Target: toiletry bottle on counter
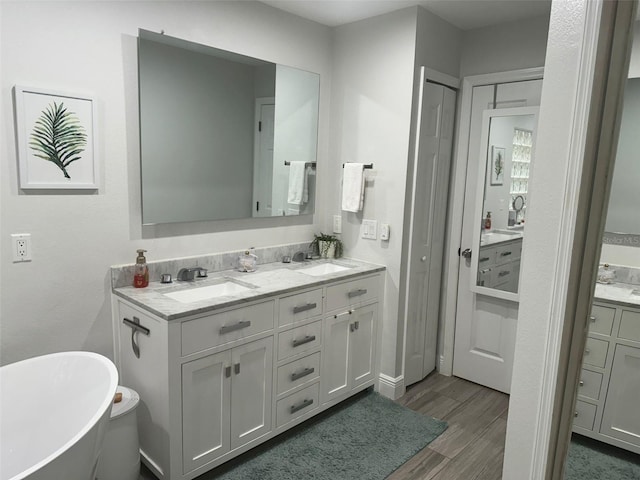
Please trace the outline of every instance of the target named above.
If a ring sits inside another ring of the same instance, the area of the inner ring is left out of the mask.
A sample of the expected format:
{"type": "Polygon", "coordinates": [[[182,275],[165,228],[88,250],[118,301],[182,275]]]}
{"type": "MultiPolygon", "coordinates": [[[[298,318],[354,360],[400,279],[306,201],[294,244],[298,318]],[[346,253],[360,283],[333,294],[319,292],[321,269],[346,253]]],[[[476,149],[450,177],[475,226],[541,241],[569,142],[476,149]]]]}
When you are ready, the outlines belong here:
{"type": "Polygon", "coordinates": [[[243,253],[245,254],[239,256],[238,261],[238,270],[244,272],[251,272],[255,271],[256,267],[257,260],[257,256],[248,250],[243,253]]]}
{"type": "Polygon", "coordinates": [[[486,231],[487,230],[491,229],[491,213],[489,210],[485,219],[484,227],[486,231]]]}
{"type": "Polygon", "coordinates": [[[135,266],[134,273],[134,287],[139,288],[143,288],[148,286],[149,282],[149,273],[148,268],[144,254],[147,250],[139,249],[137,251],[138,255],[135,266]]]}

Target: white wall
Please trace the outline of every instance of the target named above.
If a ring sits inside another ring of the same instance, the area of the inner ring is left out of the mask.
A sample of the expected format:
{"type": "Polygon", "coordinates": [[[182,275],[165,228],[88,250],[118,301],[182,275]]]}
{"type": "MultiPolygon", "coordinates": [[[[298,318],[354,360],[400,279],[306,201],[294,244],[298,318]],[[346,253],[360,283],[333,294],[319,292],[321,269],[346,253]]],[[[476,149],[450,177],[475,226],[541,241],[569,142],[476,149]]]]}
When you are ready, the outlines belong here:
{"type": "MultiPolygon", "coordinates": [[[[1,221],[1,364],[40,354],[71,349],[93,350],[112,357],[109,265],[135,262],[135,248],[146,248],[151,260],[310,240],[319,216],[293,219],[265,219],[191,224],[142,230],[140,215],[136,67],[136,39],[138,27],[205,44],[319,73],[321,77],[319,144],[318,171],[328,176],[328,116],[331,69],[331,29],[255,2],[130,2],[1,2],[0,7],[1,112],[2,124],[0,131],[1,221]],[[16,84],[93,94],[97,100],[98,128],[96,139],[102,182],[96,194],[23,192],[18,189],[11,88],[16,84]],[[32,233],[33,262],[13,265],[9,247],[9,233],[32,233]]],[[[328,203],[325,177],[321,177],[318,204],[328,203]]]]}
{"type": "Polygon", "coordinates": [[[640,77],[640,20],[635,22],[634,34],[631,57],[629,71],[629,78],[633,78],[640,77]]]}
{"type": "Polygon", "coordinates": [[[497,26],[493,26],[470,30],[463,32],[462,55],[460,66],[460,77],[543,66],[544,64],[549,20],[548,15],[536,18],[513,22],[497,26]]]}

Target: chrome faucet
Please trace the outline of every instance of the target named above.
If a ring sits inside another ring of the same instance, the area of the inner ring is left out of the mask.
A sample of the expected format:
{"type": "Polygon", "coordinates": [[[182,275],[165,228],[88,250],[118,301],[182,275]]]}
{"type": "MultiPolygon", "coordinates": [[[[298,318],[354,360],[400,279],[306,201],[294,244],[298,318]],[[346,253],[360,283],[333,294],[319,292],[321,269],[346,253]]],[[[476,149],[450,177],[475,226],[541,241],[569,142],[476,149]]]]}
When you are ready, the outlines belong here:
{"type": "Polygon", "coordinates": [[[295,262],[302,262],[304,261],[306,256],[304,251],[298,251],[293,255],[292,260],[295,262]]]}
{"type": "Polygon", "coordinates": [[[177,280],[182,281],[193,281],[197,273],[198,278],[202,278],[207,277],[207,270],[201,267],[192,267],[188,268],[181,268],[177,275],[177,280]]]}

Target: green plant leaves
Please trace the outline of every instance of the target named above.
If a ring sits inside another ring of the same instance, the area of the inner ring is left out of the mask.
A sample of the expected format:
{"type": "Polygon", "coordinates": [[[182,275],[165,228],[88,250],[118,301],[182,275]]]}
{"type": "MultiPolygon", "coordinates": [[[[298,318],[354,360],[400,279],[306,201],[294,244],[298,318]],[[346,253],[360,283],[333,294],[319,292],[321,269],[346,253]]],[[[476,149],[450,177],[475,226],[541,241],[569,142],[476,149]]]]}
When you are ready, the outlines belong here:
{"type": "Polygon", "coordinates": [[[77,116],[72,112],[68,111],[63,102],[59,104],[53,102],[42,113],[41,117],[36,121],[31,135],[29,144],[36,153],[34,155],[45,160],[50,161],[60,168],[66,178],[71,179],[66,167],[83,157],[79,155],[84,151],[87,143],[87,135],[77,116]]]}

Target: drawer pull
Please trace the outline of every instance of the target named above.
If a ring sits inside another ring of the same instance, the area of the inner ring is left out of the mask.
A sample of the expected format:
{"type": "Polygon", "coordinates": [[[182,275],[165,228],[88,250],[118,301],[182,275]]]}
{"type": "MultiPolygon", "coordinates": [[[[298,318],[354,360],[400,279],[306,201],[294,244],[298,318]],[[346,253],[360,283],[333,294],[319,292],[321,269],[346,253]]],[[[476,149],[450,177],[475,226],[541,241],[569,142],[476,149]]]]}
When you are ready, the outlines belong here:
{"type": "Polygon", "coordinates": [[[578,417],[578,415],[579,415],[577,411],[574,412],[574,417],[578,417]]]}
{"type": "Polygon", "coordinates": [[[584,386],[584,382],[585,381],[581,380],[580,379],[579,384],[580,387],[584,386]]]}
{"type": "Polygon", "coordinates": [[[490,257],[483,257],[479,259],[479,262],[485,262],[490,260],[490,257]]]}
{"type": "Polygon", "coordinates": [[[295,339],[292,341],[292,345],[294,348],[302,345],[308,343],[312,342],[316,340],[316,336],[314,335],[308,335],[301,339],[295,339]]]}
{"type": "Polygon", "coordinates": [[[498,275],[499,277],[503,277],[511,273],[509,272],[511,271],[500,271],[498,275]]]}
{"type": "Polygon", "coordinates": [[[240,374],[240,363],[236,363],[235,365],[234,363],[234,372],[236,375],[240,374]]]}
{"type": "Polygon", "coordinates": [[[231,377],[231,366],[226,366],[225,369],[225,377],[227,378],[231,377]]]}
{"type": "Polygon", "coordinates": [[[306,368],[303,370],[299,372],[292,373],[290,378],[292,382],[309,375],[313,373],[314,373],[315,369],[312,367],[308,368],[306,368]]]}
{"type": "Polygon", "coordinates": [[[306,399],[298,405],[294,405],[290,407],[290,413],[293,414],[313,404],[314,403],[313,399],[306,399]]]}
{"type": "Polygon", "coordinates": [[[249,327],[250,325],[251,327],[251,321],[241,321],[236,324],[232,325],[226,325],[221,327],[219,333],[222,334],[230,333],[231,332],[249,327]]]}
{"type": "Polygon", "coordinates": [[[585,355],[589,355],[590,351],[588,348],[585,348],[584,353],[585,355]]]}
{"type": "Polygon", "coordinates": [[[505,251],[507,252],[503,252],[499,255],[502,257],[510,256],[513,253],[510,251],[505,251]]]}
{"type": "Polygon", "coordinates": [[[305,305],[297,306],[293,307],[293,313],[295,314],[314,309],[317,307],[317,303],[308,303],[305,305]]]}
{"type": "Polygon", "coordinates": [[[347,293],[348,297],[351,298],[362,295],[367,293],[367,289],[356,289],[358,290],[350,291],[347,293]]]}
{"type": "Polygon", "coordinates": [[[595,323],[597,319],[596,318],[595,316],[590,316],[589,318],[592,323],[595,323]]]}

